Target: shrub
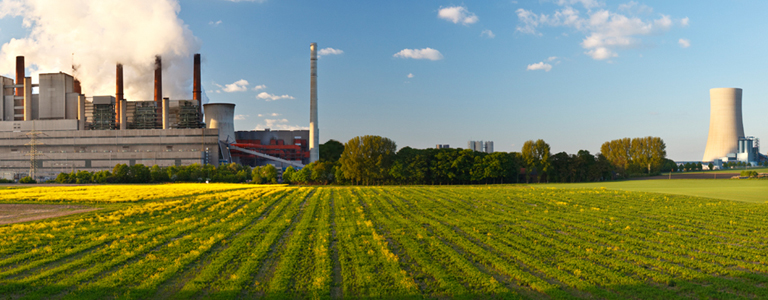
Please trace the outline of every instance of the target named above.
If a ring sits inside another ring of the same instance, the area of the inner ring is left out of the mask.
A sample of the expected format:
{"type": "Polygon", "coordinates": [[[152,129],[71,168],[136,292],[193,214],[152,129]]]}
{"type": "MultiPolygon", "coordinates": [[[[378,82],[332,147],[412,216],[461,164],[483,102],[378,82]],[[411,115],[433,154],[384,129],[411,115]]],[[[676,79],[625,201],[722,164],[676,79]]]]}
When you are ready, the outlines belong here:
{"type": "Polygon", "coordinates": [[[27,176],[20,179],[19,183],[26,184],[32,184],[37,183],[35,179],[34,179],[29,176],[27,176]]]}

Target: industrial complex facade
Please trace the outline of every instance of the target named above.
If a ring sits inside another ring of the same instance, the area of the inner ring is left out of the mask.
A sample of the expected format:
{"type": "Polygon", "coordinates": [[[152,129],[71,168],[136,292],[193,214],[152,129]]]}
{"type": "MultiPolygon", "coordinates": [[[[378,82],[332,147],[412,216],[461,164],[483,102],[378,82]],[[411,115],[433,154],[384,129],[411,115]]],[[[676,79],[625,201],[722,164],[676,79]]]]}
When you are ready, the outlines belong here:
{"type": "Polygon", "coordinates": [[[62,172],[111,170],[116,164],[174,166],[197,164],[217,165],[232,162],[252,165],[303,166],[319,158],[319,130],[317,116],[317,45],[312,42],[310,57],[311,89],[310,102],[310,130],[282,131],[234,131],[234,104],[224,103],[202,104],[201,67],[199,54],[194,54],[193,99],[172,100],[163,97],[161,57],[155,57],[154,99],[146,101],[128,101],[123,94],[123,65],[116,63],[116,91],[114,95],[88,96],[82,93],[79,81],[69,74],[61,73],[39,74],[38,84],[32,84],[32,78],[26,76],[24,56],[16,58],[16,79],[0,76],[0,178],[13,179],[30,176],[36,179],[50,179],[62,172]],[[35,87],[39,92],[33,93],[35,87]]]}

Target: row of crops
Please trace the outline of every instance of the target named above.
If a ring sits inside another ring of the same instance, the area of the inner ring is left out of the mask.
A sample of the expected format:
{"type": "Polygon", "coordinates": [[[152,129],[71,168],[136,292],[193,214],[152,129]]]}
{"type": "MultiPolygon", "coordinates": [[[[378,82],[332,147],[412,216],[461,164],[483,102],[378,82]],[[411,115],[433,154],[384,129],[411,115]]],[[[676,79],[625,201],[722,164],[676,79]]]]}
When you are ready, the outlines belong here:
{"type": "MultiPolygon", "coordinates": [[[[141,186],[146,196],[94,199],[86,186],[57,196],[56,202],[113,203],[105,209],[85,214],[35,222],[0,226],[0,294],[15,299],[177,298],[182,299],[300,298],[317,299],[342,298],[602,298],[606,299],[691,298],[768,298],[768,222],[768,206],[679,196],[594,189],[558,189],[515,186],[431,187],[320,187],[316,188],[186,185],[186,189],[173,186],[141,186]]],[[[2,202],[12,201],[6,193],[26,193],[26,201],[50,202],[54,199],[36,197],[29,191],[12,190],[0,192],[2,202]]],[[[111,193],[129,195],[133,186],[112,187],[111,193]]]]}

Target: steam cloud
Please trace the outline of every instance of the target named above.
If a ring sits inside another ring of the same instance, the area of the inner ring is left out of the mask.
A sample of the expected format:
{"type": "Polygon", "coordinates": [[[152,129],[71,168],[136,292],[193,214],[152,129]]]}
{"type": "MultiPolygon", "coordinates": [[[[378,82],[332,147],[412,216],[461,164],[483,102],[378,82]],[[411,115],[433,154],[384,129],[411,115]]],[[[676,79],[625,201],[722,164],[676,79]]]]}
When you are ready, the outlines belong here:
{"type": "Polygon", "coordinates": [[[0,73],[15,78],[15,56],[24,55],[26,64],[36,81],[39,73],[72,73],[73,61],[76,69],[73,75],[80,80],[83,92],[89,96],[98,95],[113,95],[115,91],[115,63],[123,63],[124,69],[125,97],[130,100],[153,100],[154,57],[159,54],[162,58],[164,97],[175,99],[191,99],[192,81],[192,55],[200,49],[200,42],[177,15],[180,10],[177,0],[101,0],[97,1],[83,0],[1,0],[0,5],[0,18],[22,16],[24,27],[29,28],[29,35],[21,39],[13,39],[0,48],[0,73]]]}

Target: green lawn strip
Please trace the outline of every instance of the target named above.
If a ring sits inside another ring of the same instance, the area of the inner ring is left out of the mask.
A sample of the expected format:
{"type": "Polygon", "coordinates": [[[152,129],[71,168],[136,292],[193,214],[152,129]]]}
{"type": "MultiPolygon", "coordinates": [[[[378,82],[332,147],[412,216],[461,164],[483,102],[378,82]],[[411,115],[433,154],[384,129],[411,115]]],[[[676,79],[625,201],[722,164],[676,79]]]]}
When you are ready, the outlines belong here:
{"type": "Polygon", "coordinates": [[[308,292],[307,298],[318,299],[330,299],[331,295],[332,271],[332,265],[330,248],[331,242],[331,224],[330,220],[331,210],[331,198],[335,189],[331,189],[323,193],[321,200],[321,209],[320,214],[314,225],[315,229],[312,235],[314,238],[312,242],[312,260],[308,262],[311,263],[313,272],[309,278],[309,282],[301,282],[301,287],[308,292]]]}
{"type": "MultiPolygon", "coordinates": [[[[0,261],[0,266],[11,264],[21,261],[34,261],[38,256],[45,259],[31,263],[37,265],[41,262],[47,262],[59,259],[63,256],[71,255],[85,249],[83,243],[93,246],[119,238],[129,232],[136,232],[152,226],[148,225],[136,227],[132,227],[134,221],[145,220],[145,214],[129,219],[123,219],[119,210],[111,212],[102,212],[98,215],[81,219],[53,221],[41,221],[37,224],[53,224],[48,226],[49,230],[40,231],[40,226],[35,226],[34,222],[24,229],[14,231],[11,236],[23,236],[17,243],[24,246],[20,246],[17,251],[23,251],[16,255],[11,255],[0,261]],[[112,223],[116,219],[129,222],[131,226],[119,227],[119,232],[111,232],[105,237],[104,228],[94,224],[112,223]],[[73,237],[56,239],[55,237],[63,235],[70,230],[76,231],[80,229],[81,233],[73,234],[73,237]],[[40,241],[40,237],[48,235],[54,236],[54,238],[46,239],[48,243],[44,245],[40,241]],[[52,252],[56,253],[57,258],[51,257],[48,251],[39,251],[46,247],[50,247],[52,252]],[[29,241],[34,238],[38,239],[33,242],[29,241]],[[75,250],[68,248],[75,246],[75,250]]],[[[166,206],[156,207],[151,210],[163,209],[180,204],[180,200],[166,206]]],[[[183,213],[176,216],[183,217],[183,213]]],[[[129,206],[125,208],[132,208],[135,206],[129,206]]],[[[0,273],[0,278],[5,276],[0,273]]],[[[33,267],[30,263],[27,267],[33,267]]]]}
{"type": "MultiPolygon", "coordinates": [[[[247,211],[237,210],[244,203],[236,197],[230,197],[224,206],[219,206],[215,209],[216,204],[198,213],[194,221],[196,230],[178,234],[174,237],[183,236],[174,240],[167,239],[157,243],[153,243],[152,247],[145,247],[142,253],[129,263],[99,279],[92,281],[65,297],[73,299],[94,298],[104,297],[103,291],[107,290],[118,296],[122,294],[126,297],[139,297],[153,290],[146,285],[156,284],[174,274],[176,270],[192,261],[211,246],[225,237],[224,233],[233,226],[226,223],[240,221],[237,217],[245,218],[247,211]]],[[[206,197],[207,201],[213,201],[214,197],[206,197]]],[[[186,210],[195,211],[189,206],[186,210]]],[[[172,229],[176,224],[169,225],[172,229]]]]}
{"type": "MultiPolygon", "coordinates": [[[[602,245],[609,245],[618,243],[620,241],[601,241],[597,237],[607,235],[613,237],[622,237],[622,233],[610,232],[603,234],[594,234],[598,229],[593,228],[581,224],[592,224],[599,223],[594,220],[586,219],[584,216],[573,219],[569,226],[577,229],[568,231],[570,235],[586,235],[581,237],[596,243],[591,245],[597,249],[602,245]]],[[[680,274],[694,272],[696,268],[686,270],[686,266],[681,268],[681,265],[669,264],[663,264],[669,272],[677,276],[682,276],[680,274]]],[[[560,216],[553,216],[551,222],[546,223],[537,221],[542,224],[536,224],[537,220],[529,220],[529,228],[533,225],[538,225],[554,223],[557,220],[564,220],[569,219],[569,215],[562,215],[560,216]]],[[[669,256],[669,249],[664,249],[661,251],[645,254],[654,258],[669,256]]],[[[575,240],[572,244],[586,247],[590,245],[583,240],[575,240]]],[[[649,243],[646,241],[642,241],[638,244],[643,248],[647,248],[648,246],[655,247],[655,243],[649,243]]],[[[553,232],[558,229],[556,228],[548,228],[540,229],[540,232],[553,232]]],[[[567,237],[558,235],[558,239],[567,239],[567,237]]],[[[699,277],[704,277],[705,275],[699,273],[699,277]]],[[[676,262],[686,263],[686,260],[676,262]]],[[[625,241],[628,238],[620,238],[625,241]]],[[[670,279],[662,279],[664,282],[670,279]]],[[[515,236],[522,233],[512,234],[515,236]]],[[[613,262],[609,260],[606,262],[613,262]]],[[[623,252],[617,252],[620,254],[623,252]]]]}
{"type": "MultiPolygon", "coordinates": [[[[534,275],[524,269],[519,263],[538,271],[542,274],[551,276],[559,274],[555,278],[562,284],[578,289],[585,285],[575,276],[562,272],[554,266],[549,266],[533,257],[517,251],[511,256],[509,252],[503,253],[508,257],[514,257],[514,262],[507,261],[493,251],[493,240],[486,235],[482,235],[471,229],[458,227],[463,230],[458,232],[430,218],[427,222],[451,240],[456,241],[458,245],[468,253],[472,254],[476,259],[481,258],[480,262],[488,267],[517,280],[519,285],[529,287],[539,292],[546,293],[555,298],[572,298],[569,294],[560,287],[534,275]],[[476,243],[481,241],[492,249],[487,250],[476,243]]],[[[445,204],[423,197],[420,193],[412,194],[408,191],[393,191],[393,193],[400,193],[399,197],[404,204],[412,205],[411,210],[417,210],[413,214],[432,217],[438,216],[425,210],[436,210],[445,204]],[[403,200],[407,197],[416,197],[408,200],[403,200]]],[[[476,217],[471,213],[458,211],[452,214],[454,218],[469,221],[476,217]]],[[[441,218],[445,220],[452,219],[443,213],[441,218]]],[[[449,226],[458,225],[448,222],[449,226]]],[[[613,296],[609,293],[602,297],[613,296]]]]}
{"type": "MultiPolygon", "coordinates": [[[[447,255],[452,263],[457,265],[465,273],[464,278],[469,287],[472,291],[481,295],[508,295],[512,293],[503,285],[497,281],[492,276],[481,271],[474,265],[472,261],[480,260],[493,260],[498,258],[491,255],[480,247],[458,236],[452,231],[426,217],[422,212],[418,213],[412,210],[417,207],[412,203],[406,204],[403,199],[399,199],[399,203],[405,205],[409,205],[408,209],[401,210],[406,218],[413,219],[421,224],[424,228],[424,232],[429,235],[430,243],[447,255]],[[475,257],[468,257],[470,253],[475,257]],[[446,244],[447,242],[453,245],[446,244]]],[[[517,273],[511,268],[507,268],[508,274],[517,273]]]]}
{"type": "MultiPolygon", "coordinates": [[[[100,274],[109,270],[114,267],[133,260],[161,245],[167,244],[172,238],[182,235],[201,226],[205,218],[198,219],[192,212],[199,214],[197,210],[205,210],[205,206],[210,203],[195,201],[203,205],[195,207],[186,214],[180,214],[165,218],[158,218],[163,223],[155,224],[156,228],[143,234],[144,239],[149,240],[149,244],[137,245],[116,241],[92,255],[84,257],[80,259],[47,271],[49,273],[56,273],[79,267],[83,265],[91,265],[83,270],[67,276],[62,276],[61,281],[53,282],[44,286],[39,291],[26,295],[26,298],[32,299],[47,298],[53,295],[80,285],[86,282],[91,282],[100,274]]],[[[232,201],[228,201],[233,209],[237,205],[232,201]]]]}
{"type": "Polygon", "coordinates": [[[238,298],[240,294],[247,286],[253,282],[252,277],[261,265],[264,259],[269,253],[274,243],[281,237],[283,233],[291,224],[294,218],[299,212],[301,205],[312,191],[310,188],[303,188],[285,201],[285,211],[281,213],[280,218],[270,222],[261,222],[258,224],[266,224],[265,233],[257,244],[252,245],[250,252],[240,253],[244,256],[241,263],[233,273],[229,274],[225,274],[211,284],[209,297],[217,299],[233,299],[238,298]]]}
{"type": "MultiPolygon", "coordinates": [[[[293,197],[298,190],[282,190],[261,203],[255,213],[261,215],[261,219],[252,221],[253,225],[246,230],[242,229],[240,234],[234,237],[227,247],[222,251],[214,256],[211,262],[200,270],[198,275],[184,284],[182,288],[174,295],[174,298],[181,299],[191,298],[197,295],[206,288],[215,280],[220,278],[221,274],[227,267],[231,267],[237,260],[242,253],[247,251],[251,243],[262,234],[264,229],[281,214],[280,207],[275,207],[270,211],[266,211],[268,207],[274,206],[276,204],[279,206],[285,198],[293,197]]],[[[256,204],[259,199],[253,198],[251,204],[256,204]]]]}
{"type": "Polygon", "coordinates": [[[604,187],[608,189],[612,189],[670,194],[684,195],[727,200],[732,200],[745,202],[764,203],[768,202],[768,180],[717,180],[695,179],[684,179],[668,180],[661,179],[657,180],[640,180],[590,183],[558,184],[551,184],[533,185],[538,187],[573,188],[597,188],[604,187]]]}
{"type": "MultiPolygon", "coordinates": [[[[372,216],[376,222],[389,230],[389,237],[399,244],[401,251],[406,253],[417,264],[413,266],[408,266],[418,272],[412,276],[428,276],[426,284],[425,296],[441,298],[451,296],[460,297],[464,295],[471,295],[471,290],[464,286],[461,282],[465,272],[448,258],[447,254],[440,252],[431,241],[424,238],[430,236],[425,229],[402,214],[399,210],[395,209],[386,197],[380,196],[365,199],[372,216]]],[[[405,264],[410,262],[400,262],[405,264]]]]}
{"type": "Polygon", "coordinates": [[[411,297],[418,294],[413,281],[399,266],[397,262],[376,231],[371,220],[369,220],[359,202],[356,188],[339,190],[339,195],[335,198],[335,216],[337,244],[341,268],[343,296],[348,297],[393,297],[398,298],[411,297]]]}
{"type": "Polygon", "coordinates": [[[323,188],[318,188],[314,194],[308,199],[303,212],[287,242],[285,250],[281,252],[278,262],[271,279],[266,285],[266,293],[265,298],[272,299],[292,299],[300,295],[300,292],[293,288],[294,281],[303,276],[311,275],[312,270],[310,265],[309,269],[299,269],[301,257],[307,257],[311,258],[311,250],[309,236],[311,232],[310,226],[312,222],[316,217],[315,213],[320,203],[320,199],[323,192],[323,188]]]}

